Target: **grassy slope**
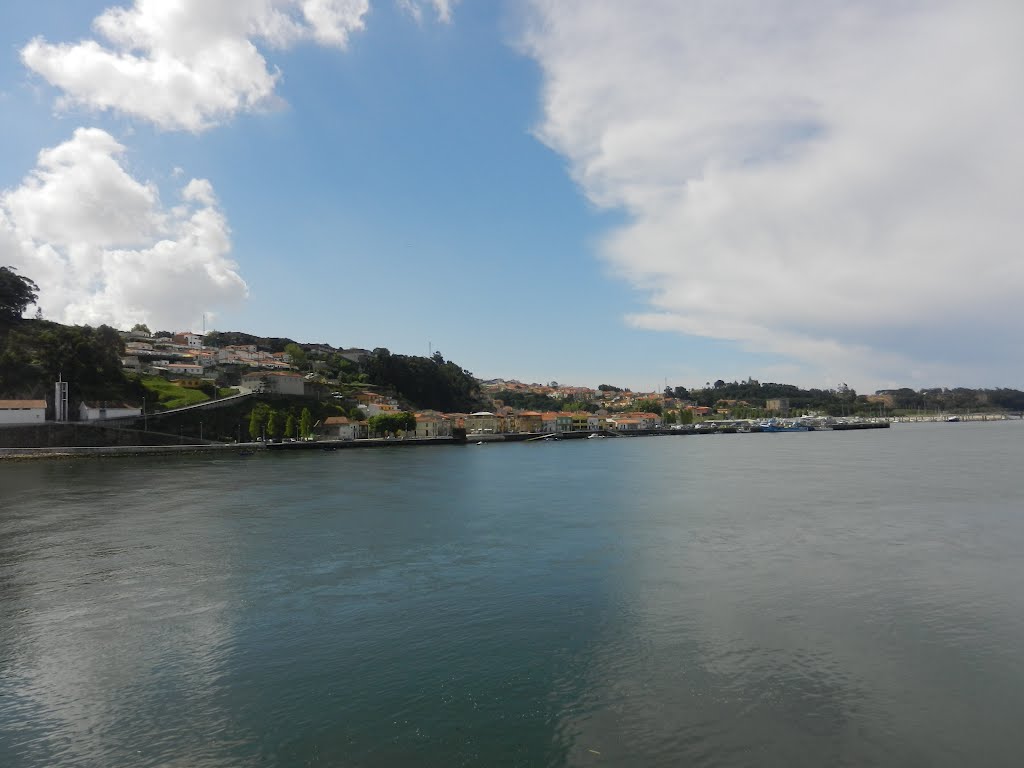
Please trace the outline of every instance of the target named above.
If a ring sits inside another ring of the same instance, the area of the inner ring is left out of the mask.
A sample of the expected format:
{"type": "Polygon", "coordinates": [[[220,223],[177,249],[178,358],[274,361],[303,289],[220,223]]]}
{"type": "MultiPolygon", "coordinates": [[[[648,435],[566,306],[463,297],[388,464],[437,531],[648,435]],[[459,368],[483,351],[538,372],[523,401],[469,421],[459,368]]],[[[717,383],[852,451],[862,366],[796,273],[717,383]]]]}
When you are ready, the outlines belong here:
{"type": "Polygon", "coordinates": [[[157,376],[147,376],[140,379],[148,392],[152,393],[156,402],[165,409],[170,409],[200,403],[210,399],[206,394],[198,390],[185,388],[157,376]]]}

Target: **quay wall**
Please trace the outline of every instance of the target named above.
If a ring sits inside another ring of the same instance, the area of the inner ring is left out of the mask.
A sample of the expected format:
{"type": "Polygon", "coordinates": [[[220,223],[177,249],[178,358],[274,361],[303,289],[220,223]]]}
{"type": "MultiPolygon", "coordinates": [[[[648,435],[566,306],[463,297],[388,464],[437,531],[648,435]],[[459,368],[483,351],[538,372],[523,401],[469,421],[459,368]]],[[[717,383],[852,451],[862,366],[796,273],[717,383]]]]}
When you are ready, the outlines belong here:
{"type": "Polygon", "coordinates": [[[0,448],[0,460],[43,459],[82,457],[102,457],[183,454],[222,454],[226,452],[239,452],[239,446],[230,444],[221,444],[189,445],[155,445],[77,446],[59,446],[40,448],[0,448]]]}
{"type": "Polygon", "coordinates": [[[94,447],[143,446],[158,446],[192,444],[208,444],[208,442],[173,434],[151,431],[136,430],[86,422],[48,422],[43,424],[21,425],[6,425],[0,428],[0,449],[17,448],[94,447]]]}

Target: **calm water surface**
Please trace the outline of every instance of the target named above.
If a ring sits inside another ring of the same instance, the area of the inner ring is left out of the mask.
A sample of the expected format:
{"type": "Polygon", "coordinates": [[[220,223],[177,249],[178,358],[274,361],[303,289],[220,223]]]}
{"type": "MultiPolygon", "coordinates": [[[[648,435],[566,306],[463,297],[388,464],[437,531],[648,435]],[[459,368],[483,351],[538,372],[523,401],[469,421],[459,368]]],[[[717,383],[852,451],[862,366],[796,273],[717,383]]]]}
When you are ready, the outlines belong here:
{"type": "Polygon", "coordinates": [[[223,458],[115,459],[0,464],[0,765],[5,766],[810,766],[1019,766],[1024,702],[1024,425],[1017,423],[898,425],[889,431],[654,438],[223,458]]]}

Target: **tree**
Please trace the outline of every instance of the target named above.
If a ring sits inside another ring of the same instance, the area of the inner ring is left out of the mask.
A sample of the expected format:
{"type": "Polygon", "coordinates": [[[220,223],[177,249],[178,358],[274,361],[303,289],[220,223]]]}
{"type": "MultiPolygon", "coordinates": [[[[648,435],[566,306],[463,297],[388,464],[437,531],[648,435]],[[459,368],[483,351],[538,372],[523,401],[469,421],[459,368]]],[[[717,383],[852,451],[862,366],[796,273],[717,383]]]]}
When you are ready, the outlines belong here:
{"type": "Polygon", "coordinates": [[[248,430],[252,440],[255,440],[260,437],[263,423],[262,415],[259,409],[254,408],[250,415],[249,426],[248,430]]]}
{"type": "Polygon", "coordinates": [[[19,320],[29,305],[35,303],[38,297],[38,287],[31,279],[17,275],[15,267],[0,267],[0,324],[9,324],[19,320]]]}
{"type": "Polygon", "coordinates": [[[663,409],[661,403],[654,400],[646,399],[635,402],[634,408],[638,411],[653,413],[661,415],[663,409]]]}
{"type": "Polygon", "coordinates": [[[406,431],[414,431],[416,427],[415,415],[410,412],[393,412],[389,413],[380,413],[369,418],[368,423],[369,430],[373,434],[396,434],[406,431]]]}
{"type": "Polygon", "coordinates": [[[295,419],[293,413],[288,413],[285,426],[285,436],[290,437],[294,436],[295,428],[295,419]]]}
{"type": "Polygon", "coordinates": [[[301,437],[305,438],[310,436],[312,430],[311,426],[312,420],[311,411],[307,408],[303,408],[300,415],[299,428],[301,437]]]}
{"type": "Polygon", "coordinates": [[[272,410],[269,415],[266,425],[266,430],[268,437],[274,438],[278,435],[279,421],[279,416],[277,412],[272,410]]]}
{"type": "Polygon", "coordinates": [[[689,408],[681,410],[680,414],[679,423],[686,425],[693,423],[693,410],[689,408]]]}
{"type": "Polygon", "coordinates": [[[387,432],[386,423],[387,425],[387,420],[385,414],[377,414],[367,418],[367,423],[369,434],[372,436],[387,432]]]}
{"type": "Polygon", "coordinates": [[[131,328],[131,332],[136,333],[142,333],[147,335],[147,336],[151,335],[151,331],[147,325],[143,323],[137,323],[131,328]]]}
{"type": "Polygon", "coordinates": [[[305,369],[308,364],[307,353],[296,343],[292,342],[285,345],[284,353],[289,356],[291,363],[300,369],[305,369]]]}

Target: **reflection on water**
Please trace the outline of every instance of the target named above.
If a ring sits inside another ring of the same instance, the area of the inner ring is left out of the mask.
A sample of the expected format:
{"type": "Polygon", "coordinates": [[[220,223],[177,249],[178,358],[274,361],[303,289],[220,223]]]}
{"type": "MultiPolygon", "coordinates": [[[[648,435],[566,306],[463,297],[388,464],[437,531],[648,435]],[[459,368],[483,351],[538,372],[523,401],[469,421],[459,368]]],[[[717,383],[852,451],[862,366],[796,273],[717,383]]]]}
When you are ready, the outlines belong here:
{"type": "Polygon", "coordinates": [[[1016,712],[1022,711],[1024,597],[1018,560],[1024,540],[1023,499],[1013,477],[1024,454],[1020,424],[904,425],[884,433],[729,435],[423,450],[393,450],[222,460],[190,458],[0,464],[0,765],[601,765],[919,765],[1016,764],[1016,712]]]}

